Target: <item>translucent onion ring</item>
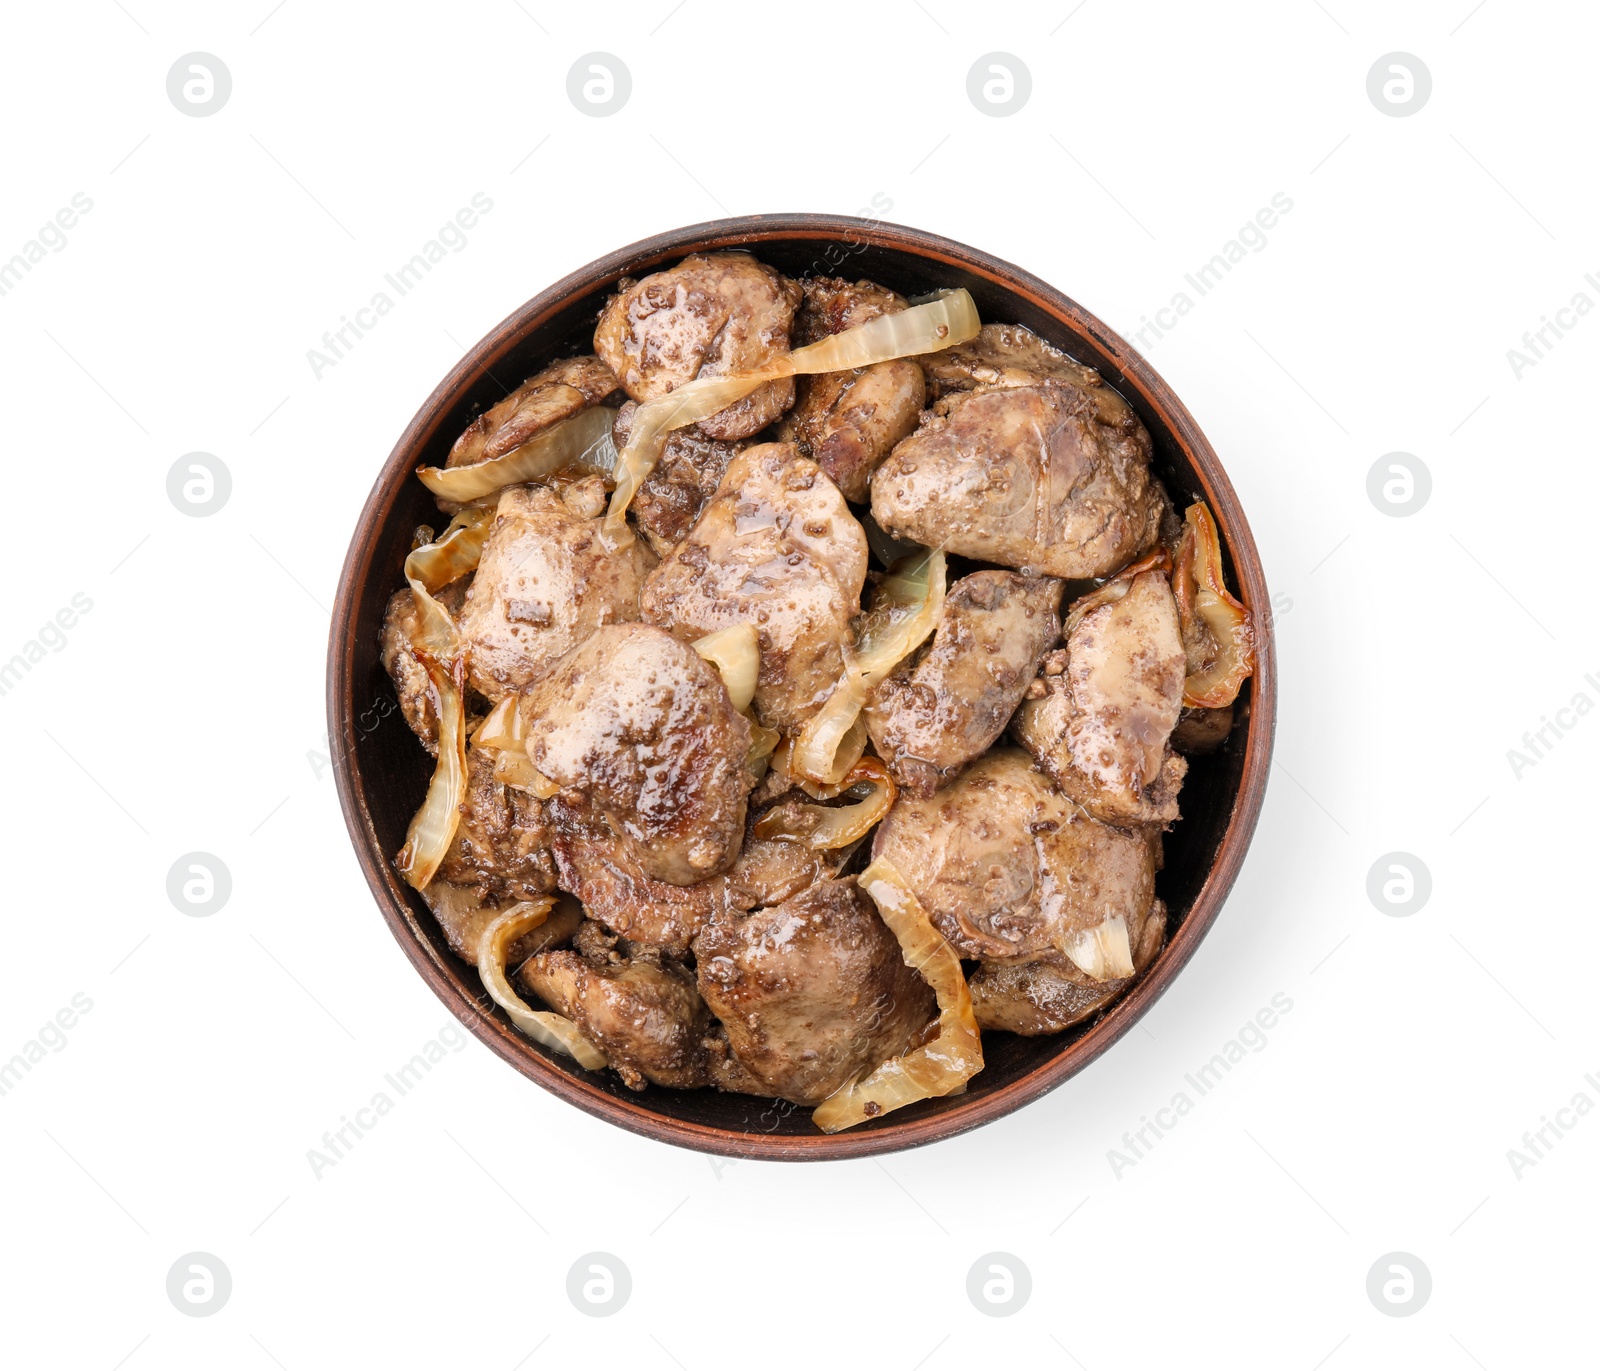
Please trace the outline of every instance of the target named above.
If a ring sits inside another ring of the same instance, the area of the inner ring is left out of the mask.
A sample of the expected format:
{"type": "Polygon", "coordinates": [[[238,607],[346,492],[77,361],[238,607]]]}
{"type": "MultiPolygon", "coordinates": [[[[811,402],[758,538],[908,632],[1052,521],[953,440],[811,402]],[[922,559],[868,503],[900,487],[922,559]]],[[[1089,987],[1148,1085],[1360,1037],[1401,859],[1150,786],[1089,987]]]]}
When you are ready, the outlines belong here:
{"type": "Polygon", "coordinates": [[[473,737],[473,746],[495,752],[494,779],[515,789],[529,793],[542,800],[551,798],[561,789],[535,768],[525,749],[525,722],[520,709],[521,695],[513,694],[502,699],[482,722],[473,737]]]}
{"type": "Polygon", "coordinates": [[[443,663],[414,648],[413,653],[428,675],[439,723],[438,756],[424,801],[409,823],[406,839],[395,860],[397,870],[410,886],[420,891],[430,885],[454,838],[466,789],[465,725],[464,712],[465,673],[459,657],[443,663]]]}
{"type": "Polygon", "coordinates": [[[818,804],[806,804],[790,798],[768,810],[754,825],[753,834],[757,839],[802,843],[816,850],[832,850],[848,846],[861,838],[883,819],[895,802],[897,788],[884,763],[878,757],[862,757],[846,776],[838,789],[838,794],[858,786],[870,786],[870,793],[854,804],[834,807],[818,804]]]}
{"type": "Polygon", "coordinates": [[[522,745],[522,727],[518,709],[519,695],[511,694],[502,699],[483,720],[472,737],[473,746],[499,751],[520,749],[522,745]]]}
{"type": "Polygon", "coordinates": [[[835,755],[835,764],[827,779],[819,782],[794,770],[792,760],[795,738],[781,737],[772,757],[772,768],[815,800],[835,799],[845,789],[845,778],[862,758],[868,738],[865,720],[858,717],[845,734],[835,755]]]}
{"type": "Polygon", "coordinates": [[[506,486],[544,478],[567,466],[578,466],[608,476],[616,464],[616,454],[611,435],[616,411],[596,405],[545,429],[524,444],[497,458],[457,467],[419,467],[416,474],[429,491],[446,501],[467,502],[495,493],[506,486]]]}
{"type": "Polygon", "coordinates": [[[946,561],[944,552],[936,548],[903,560],[875,590],[873,602],[853,648],[846,652],[846,669],[825,704],[801,729],[789,762],[795,774],[820,783],[830,783],[840,772],[837,756],[852,727],[857,724],[870,692],[936,630],[946,594],[946,561]]]}
{"type": "Polygon", "coordinates": [[[891,864],[879,859],[857,877],[859,887],[873,899],[885,923],[896,936],[906,964],[921,974],[934,990],[940,1012],[938,1035],[930,1042],[883,1063],[862,1078],[841,1088],[815,1109],[811,1119],[824,1132],[833,1133],[923,1099],[959,1093],[983,1066],[981,1039],[959,957],[937,930],[902,876],[891,864]]]}
{"type": "Polygon", "coordinates": [[[980,325],[975,305],[966,289],[956,289],[895,314],[887,314],[807,346],[778,355],[754,372],[692,380],[661,397],[640,405],[616,465],[616,484],[603,527],[614,547],[625,546],[634,537],[626,522],[626,512],[638,489],[658,461],[668,431],[694,423],[724,409],[768,381],[789,376],[843,371],[940,350],[976,337],[980,325]]]}
{"type": "Polygon", "coordinates": [[[410,823],[405,842],[396,858],[396,869],[412,887],[421,891],[432,881],[455,836],[466,788],[465,655],[450,615],[431,593],[475,569],[493,522],[494,510],[485,506],[469,506],[458,513],[440,538],[409,553],[404,570],[412,591],[418,622],[407,649],[427,673],[439,723],[438,757],[425,799],[410,823]]]}
{"type": "Polygon", "coordinates": [[[753,623],[741,622],[705,635],[690,644],[695,651],[718,669],[734,708],[742,714],[747,714],[756,688],[760,668],[759,635],[753,623]]]}
{"type": "Polygon", "coordinates": [[[524,752],[505,750],[497,753],[494,768],[495,779],[508,787],[528,793],[541,800],[551,799],[561,789],[538,771],[524,752]]]}
{"type": "Polygon", "coordinates": [[[1218,708],[1231,704],[1255,666],[1254,635],[1249,612],[1227,589],[1222,568],[1220,540],[1212,517],[1204,504],[1196,501],[1187,511],[1173,575],[1173,587],[1186,646],[1200,638],[1201,625],[1217,649],[1215,657],[1199,671],[1191,670],[1184,684],[1183,705],[1190,708],[1218,708]]]}
{"type": "Polygon", "coordinates": [[[431,601],[431,593],[441,589],[476,569],[495,516],[494,502],[471,504],[457,512],[443,533],[432,542],[415,548],[407,555],[403,573],[411,587],[419,612],[425,619],[424,629],[437,634],[431,645],[443,651],[454,643],[455,631],[449,615],[431,601]]]}
{"type": "Polygon", "coordinates": [[[1129,934],[1125,918],[1121,914],[1109,916],[1094,928],[1071,934],[1062,950],[1077,968],[1096,981],[1117,980],[1135,975],[1135,969],[1129,934]]]}
{"type": "Polygon", "coordinates": [[[519,903],[497,916],[484,932],[479,946],[478,967],[481,980],[491,999],[504,1010],[518,1030],[546,1046],[574,1058],[585,1070],[600,1070],[609,1065],[604,1055],[582,1035],[570,1019],[549,1011],[537,1011],[528,1006],[513,990],[506,975],[506,958],[509,948],[518,938],[543,924],[556,902],[554,896],[519,903]]]}
{"type": "Polygon", "coordinates": [[[753,781],[759,781],[765,776],[775,750],[782,741],[782,735],[777,731],[750,720],[752,741],[746,756],[746,764],[753,781]]]}

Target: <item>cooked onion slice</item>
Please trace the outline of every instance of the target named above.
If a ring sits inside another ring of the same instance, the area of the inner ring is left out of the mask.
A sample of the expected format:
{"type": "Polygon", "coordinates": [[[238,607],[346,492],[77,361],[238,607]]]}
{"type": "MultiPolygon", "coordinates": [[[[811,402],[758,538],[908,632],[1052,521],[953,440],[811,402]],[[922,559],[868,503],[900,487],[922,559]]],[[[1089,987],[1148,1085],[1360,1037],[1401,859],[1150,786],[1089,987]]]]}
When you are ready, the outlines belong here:
{"type": "Polygon", "coordinates": [[[476,568],[492,525],[495,510],[492,503],[473,503],[460,509],[442,534],[433,541],[413,548],[404,565],[404,575],[413,588],[420,584],[430,594],[444,588],[476,568]]]}
{"type": "Polygon", "coordinates": [[[1220,540],[1212,517],[1204,504],[1198,501],[1188,508],[1173,575],[1173,587],[1185,646],[1189,656],[1189,674],[1184,684],[1183,705],[1192,708],[1218,708],[1231,704],[1254,669],[1254,637],[1250,614],[1227,589],[1222,566],[1220,540]]]}
{"type": "Polygon", "coordinates": [[[1123,916],[1114,914],[1092,929],[1072,934],[1063,950],[1066,956],[1087,975],[1098,981],[1108,981],[1132,976],[1135,971],[1127,926],[1123,916]]]}
{"type": "Polygon", "coordinates": [[[614,472],[615,485],[603,528],[616,547],[626,546],[634,537],[625,520],[630,502],[659,460],[667,433],[716,413],[739,400],[773,377],[767,373],[761,373],[691,380],[666,395],[640,405],[632,419],[626,444],[618,455],[614,472]]]}
{"type": "Polygon", "coordinates": [[[978,336],[980,323],[974,300],[964,288],[940,292],[898,313],[884,315],[774,359],[769,368],[774,375],[823,373],[863,368],[881,362],[939,351],[978,336]]]}
{"type": "Polygon", "coordinates": [[[734,708],[741,713],[747,713],[754,695],[760,666],[759,640],[756,628],[751,623],[739,623],[706,635],[690,644],[700,656],[717,667],[734,708]]]}
{"type": "Polygon", "coordinates": [[[430,594],[475,569],[493,521],[493,509],[471,505],[458,513],[439,540],[413,550],[406,559],[405,572],[417,611],[417,625],[408,648],[428,675],[440,726],[436,767],[423,803],[409,824],[406,841],[396,858],[397,870],[414,889],[422,890],[431,882],[455,835],[466,785],[465,668],[463,651],[448,611],[430,594]]]}
{"type": "Polygon", "coordinates": [[[834,756],[834,765],[826,780],[818,782],[798,772],[793,765],[794,737],[786,737],[781,739],[773,755],[772,765],[775,770],[814,799],[823,800],[836,798],[844,788],[844,779],[863,756],[868,736],[864,719],[858,716],[844,735],[834,756]]]}
{"type": "Polygon", "coordinates": [[[847,778],[862,759],[868,739],[866,721],[858,714],[844,734],[834,755],[833,764],[821,781],[795,771],[794,778],[799,786],[815,799],[830,799],[835,797],[848,785],[847,778]]]}
{"type": "Polygon", "coordinates": [[[825,784],[838,780],[838,755],[852,727],[857,723],[870,691],[934,632],[941,614],[946,590],[946,558],[942,550],[924,551],[899,563],[877,588],[853,649],[846,652],[846,669],[822,709],[806,723],[795,744],[790,761],[794,774],[825,784]]]}
{"type": "Polygon", "coordinates": [[[616,484],[605,524],[607,534],[619,548],[632,540],[625,516],[632,499],[659,459],[666,432],[714,415],[770,380],[795,375],[841,371],[941,350],[975,337],[980,329],[976,308],[968,291],[959,288],[896,314],[885,315],[805,347],[778,355],[753,372],[693,380],[660,397],[639,406],[616,466],[616,484]]]}
{"type": "Polygon", "coordinates": [[[518,709],[519,695],[511,694],[502,699],[481,722],[472,737],[472,745],[493,750],[507,750],[521,747],[521,723],[518,709]]]}
{"type": "Polygon", "coordinates": [[[753,782],[758,782],[764,777],[769,767],[774,751],[782,740],[782,735],[776,730],[767,728],[751,719],[750,724],[752,741],[746,756],[746,764],[753,782]]]}
{"type": "Polygon", "coordinates": [[[930,1042],[883,1063],[861,1079],[843,1087],[816,1108],[811,1118],[824,1132],[833,1133],[923,1099],[958,1093],[983,1066],[980,1035],[959,958],[938,931],[900,873],[890,864],[879,859],[858,876],[858,885],[873,899],[883,919],[899,941],[905,963],[919,972],[934,990],[940,1012],[937,1036],[930,1042]]]}
{"type": "Polygon", "coordinates": [[[752,830],[756,838],[801,843],[819,851],[843,848],[859,840],[888,813],[897,795],[897,788],[884,763],[876,757],[863,757],[844,779],[837,793],[860,789],[866,792],[855,804],[836,807],[803,803],[792,797],[765,812],[752,830]]]}
{"type": "Polygon", "coordinates": [[[473,745],[495,753],[494,778],[507,786],[529,793],[542,800],[552,798],[561,788],[535,769],[525,750],[525,724],[520,708],[520,696],[513,694],[502,700],[482,722],[473,737],[473,745]]]}
{"type": "Polygon", "coordinates": [[[441,665],[462,654],[453,620],[432,594],[476,569],[493,523],[494,509],[473,504],[459,511],[439,538],[412,550],[404,564],[404,574],[412,591],[418,624],[409,645],[414,656],[426,667],[430,658],[441,665]]]}
{"type": "Polygon", "coordinates": [[[597,405],[542,431],[527,442],[500,457],[459,467],[418,467],[417,476],[433,494],[449,501],[466,502],[494,493],[506,486],[542,479],[567,466],[577,466],[608,476],[617,459],[610,431],[617,412],[597,405]]]}
{"type": "Polygon", "coordinates": [[[463,699],[465,684],[463,665],[459,656],[443,662],[414,647],[413,654],[424,667],[431,683],[439,724],[438,753],[435,770],[423,803],[410,822],[405,843],[396,857],[396,868],[411,887],[421,891],[429,885],[448,851],[456,832],[466,785],[465,726],[463,699]]]}
{"type": "Polygon", "coordinates": [[[511,788],[528,793],[541,800],[551,799],[561,789],[536,769],[525,752],[504,750],[496,753],[494,768],[495,779],[511,788]]]}
{"type": "Polygon", "coordinates": [[[606,1057],[586,1039],[571,1020],[549,1011],[535,1011],[513,991],[506,974],[507,951],[518,938],[543,924],[556,901],[552,896],[533,901],[521,902],[497,916],[484,932],[479,946],[478,967],[484,988],[520,1031],[546,1046],[572,1057],[587,1070],[601,1070],[608,1065],[606,1057]]]}

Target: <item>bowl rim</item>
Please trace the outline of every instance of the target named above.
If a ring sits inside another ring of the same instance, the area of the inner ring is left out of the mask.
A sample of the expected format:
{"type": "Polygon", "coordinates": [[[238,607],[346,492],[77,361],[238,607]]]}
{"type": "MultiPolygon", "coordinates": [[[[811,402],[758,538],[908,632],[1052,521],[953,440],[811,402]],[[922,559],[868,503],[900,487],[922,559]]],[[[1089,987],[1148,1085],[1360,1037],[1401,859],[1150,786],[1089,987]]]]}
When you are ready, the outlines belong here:
{"type": "Polygon", "coordinates": [[[330,624],[326,701],[330,757],[340,803],[359,864],[388,927],[413,966],[455,1017],[503,1060],[568,1103],[633,1133],[697,1151],[744,1159],[829,1160],[885,1154],[949,1138],[1000,1118],[1060,1086],[1103,1054],[1144,1015],[1184,968],[1215,921],[1243,864],[1263,804],[1269,777],[1276,708],[1275,650],[1264,569],[1244,512],[1219,458],[1183,402],[1134,348],[1071,297],[1020,267],[951,239],[910,227],[850,216],[804,213],[773,213],[705,221],[655,234],[602,256],[565,276],[517,308],[466,351],[413,416],[378,473],[357,522],[344,560],[330,624]],[[752,248],[778,239],[860,243],[952,264],[1030,302],[1074,334],[1087,334],[1116,365],[1098,369],[1118,391],[1136,392],[1151,411],[1161,414],[1199,482],[1233,563],[1240,598],[1254,614],[1258,643],[1241,778],[1229,820],[1211,866],[1176,933],[1139,982],[1084,1034],[1003,1088],[924,1117],[889,1116],[864,1131],[792,1136],[740,1132],[662,1115],[640,1101],[622,1099],[546,1060],[467,986],[425,935],[374,830],[356,757],[357,612],[381,530],[424,448],[484,371],[496,365],[529,333],[573,300],[694,251],[752,248]]]}

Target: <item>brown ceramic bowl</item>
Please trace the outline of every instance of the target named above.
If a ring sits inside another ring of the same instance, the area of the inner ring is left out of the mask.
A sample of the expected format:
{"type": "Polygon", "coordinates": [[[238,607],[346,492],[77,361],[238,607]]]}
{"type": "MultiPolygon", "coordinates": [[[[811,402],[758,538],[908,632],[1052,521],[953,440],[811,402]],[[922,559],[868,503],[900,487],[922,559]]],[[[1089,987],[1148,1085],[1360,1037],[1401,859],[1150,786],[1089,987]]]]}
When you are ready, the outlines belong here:
{"type": "Polygon", "coordinates": [[[358,859],[388,926],[424,980],[465,1025],[514,1068],[564,1099],[612,1123],[665,1142],[731,1156],[794,1160],[841,1158],[889,1152],[952,1136],[1015,1110],[1065,1082],[1125,1035],[1181,971],[1218,914],[1244,859],[1265,793],[1274,729],[1275,665],[1265,579],[1249,526],[1222,465],[1186,408],[1134,348],[1062,292],[1015,266],[958,243],[918,230],[848,217],[784,214],[720,220],[681,228],[612,252],[538,294],[477,343],[425,401],[379,473],[351,540],[332,617],[327,688],[329,734],[340,799],[358,859]],[[403,582],[401,568],[416,525],[441,523],[430,497],[412,474],[420,464],[442,465],[452,441],[475,415],[557,356],[589,351],[598,310],[618,279],[666,267],[690,252],[746,247],[784,273],[868,277],[911,297],[945,286],[969,289],[984,320],[1022,323],[1101,373],[1131,404],[1154,438],[1155,466],[1181,510],[1193,498],[1205,498],[1222,533],[1231,584],[1256,617],[1260,657],[1230,740],[1217,754],[1193,761],[1182,795],[1183,819],[1168,836],[1158,890],[1169,906],[1169,943],[1133,991],[1098,1019],[1057,1036],[1028,1039],[1001,1033],[984,1034],[985,1068],[960,1096],[920,1103],[839,1134],[823,1135],[810,1123],[809,1108],[710,1090],[626,1089],[612,1072],[589,1073],[517,1033],[483,993],[475,968],[453,955],[423,901],[401,881],[391,864],[431,775],[431,761],[399,715],[392,686],[378,659],[379,627],[387,599],[403,582]]]}

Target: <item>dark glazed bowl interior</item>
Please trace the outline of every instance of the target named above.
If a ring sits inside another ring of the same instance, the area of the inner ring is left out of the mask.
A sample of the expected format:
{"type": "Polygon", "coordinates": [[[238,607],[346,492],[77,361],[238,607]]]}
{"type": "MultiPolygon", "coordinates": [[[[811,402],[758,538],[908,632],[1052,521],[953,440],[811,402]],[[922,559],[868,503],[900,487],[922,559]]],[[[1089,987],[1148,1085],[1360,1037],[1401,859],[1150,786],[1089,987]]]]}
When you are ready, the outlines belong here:
{"type": "Polygon", "coordinates": [[[1272,742],[1275,684],[1267,590],[1255,545],[1238,501],[1216,456],[1183,405],[1129,345],[1068,297],[1020,269],[952,241],[908,228],[834,216],[770,215],[709,222],[661,234],[598,260],[530,300],[477,344],[429,397],[380,471],[349,547],[332,620],[327,697],[332,755],[342,805],[358,858],[389,927],[425,980],[465,1025],[519,1071],[589,1112],[647,1136],[705,1151],[773,1159],[820,1159],[896,1151],[952,1135],[1008,1113],[1060,1084],[1104,1051],[1135,1023],[1182,968],[1215,918],[1242,862],[1263,799],[1272,742]],[[1156,469],[1180,510],[1196,497],[1206,499],[1223,536],[1230,582],[1254,615],[1259,641],[1259,668],[1242,695],[1234,733],[1219,753],[1192,761],[1180,801],[1184,816],[1166,838],[1166,862],[1156,884],[1169,909],[1169,943],[1133,991],[1097,1019],[1056,1036],[1028,1039],[1002,1033],[984,1034],[985,1067],[961,1096],[923,1102],[831,1137],[816,1131],[807,1108],[710,1090],[629,1092],[611,1072],[589,1073],[517,1033],[484,996],[474,967],[454,956],[423,901],[400,880],[391,863],[431,776],[432,762],[402,719],[377,650],[385,601],[403,582],[401,567],[417,525],[445,522],[412,471],[420,464],[443,464],[451,443],[471,418],[556,357],[590,351],[597,314],[618,278],[660,269],[690,252],[743,247],[786,274],[866,277],[910,297],[958,285],[970,291],[984,321],[1021,323],[1098,371],[1129,400],[1153,437],[1156,469]]]}

